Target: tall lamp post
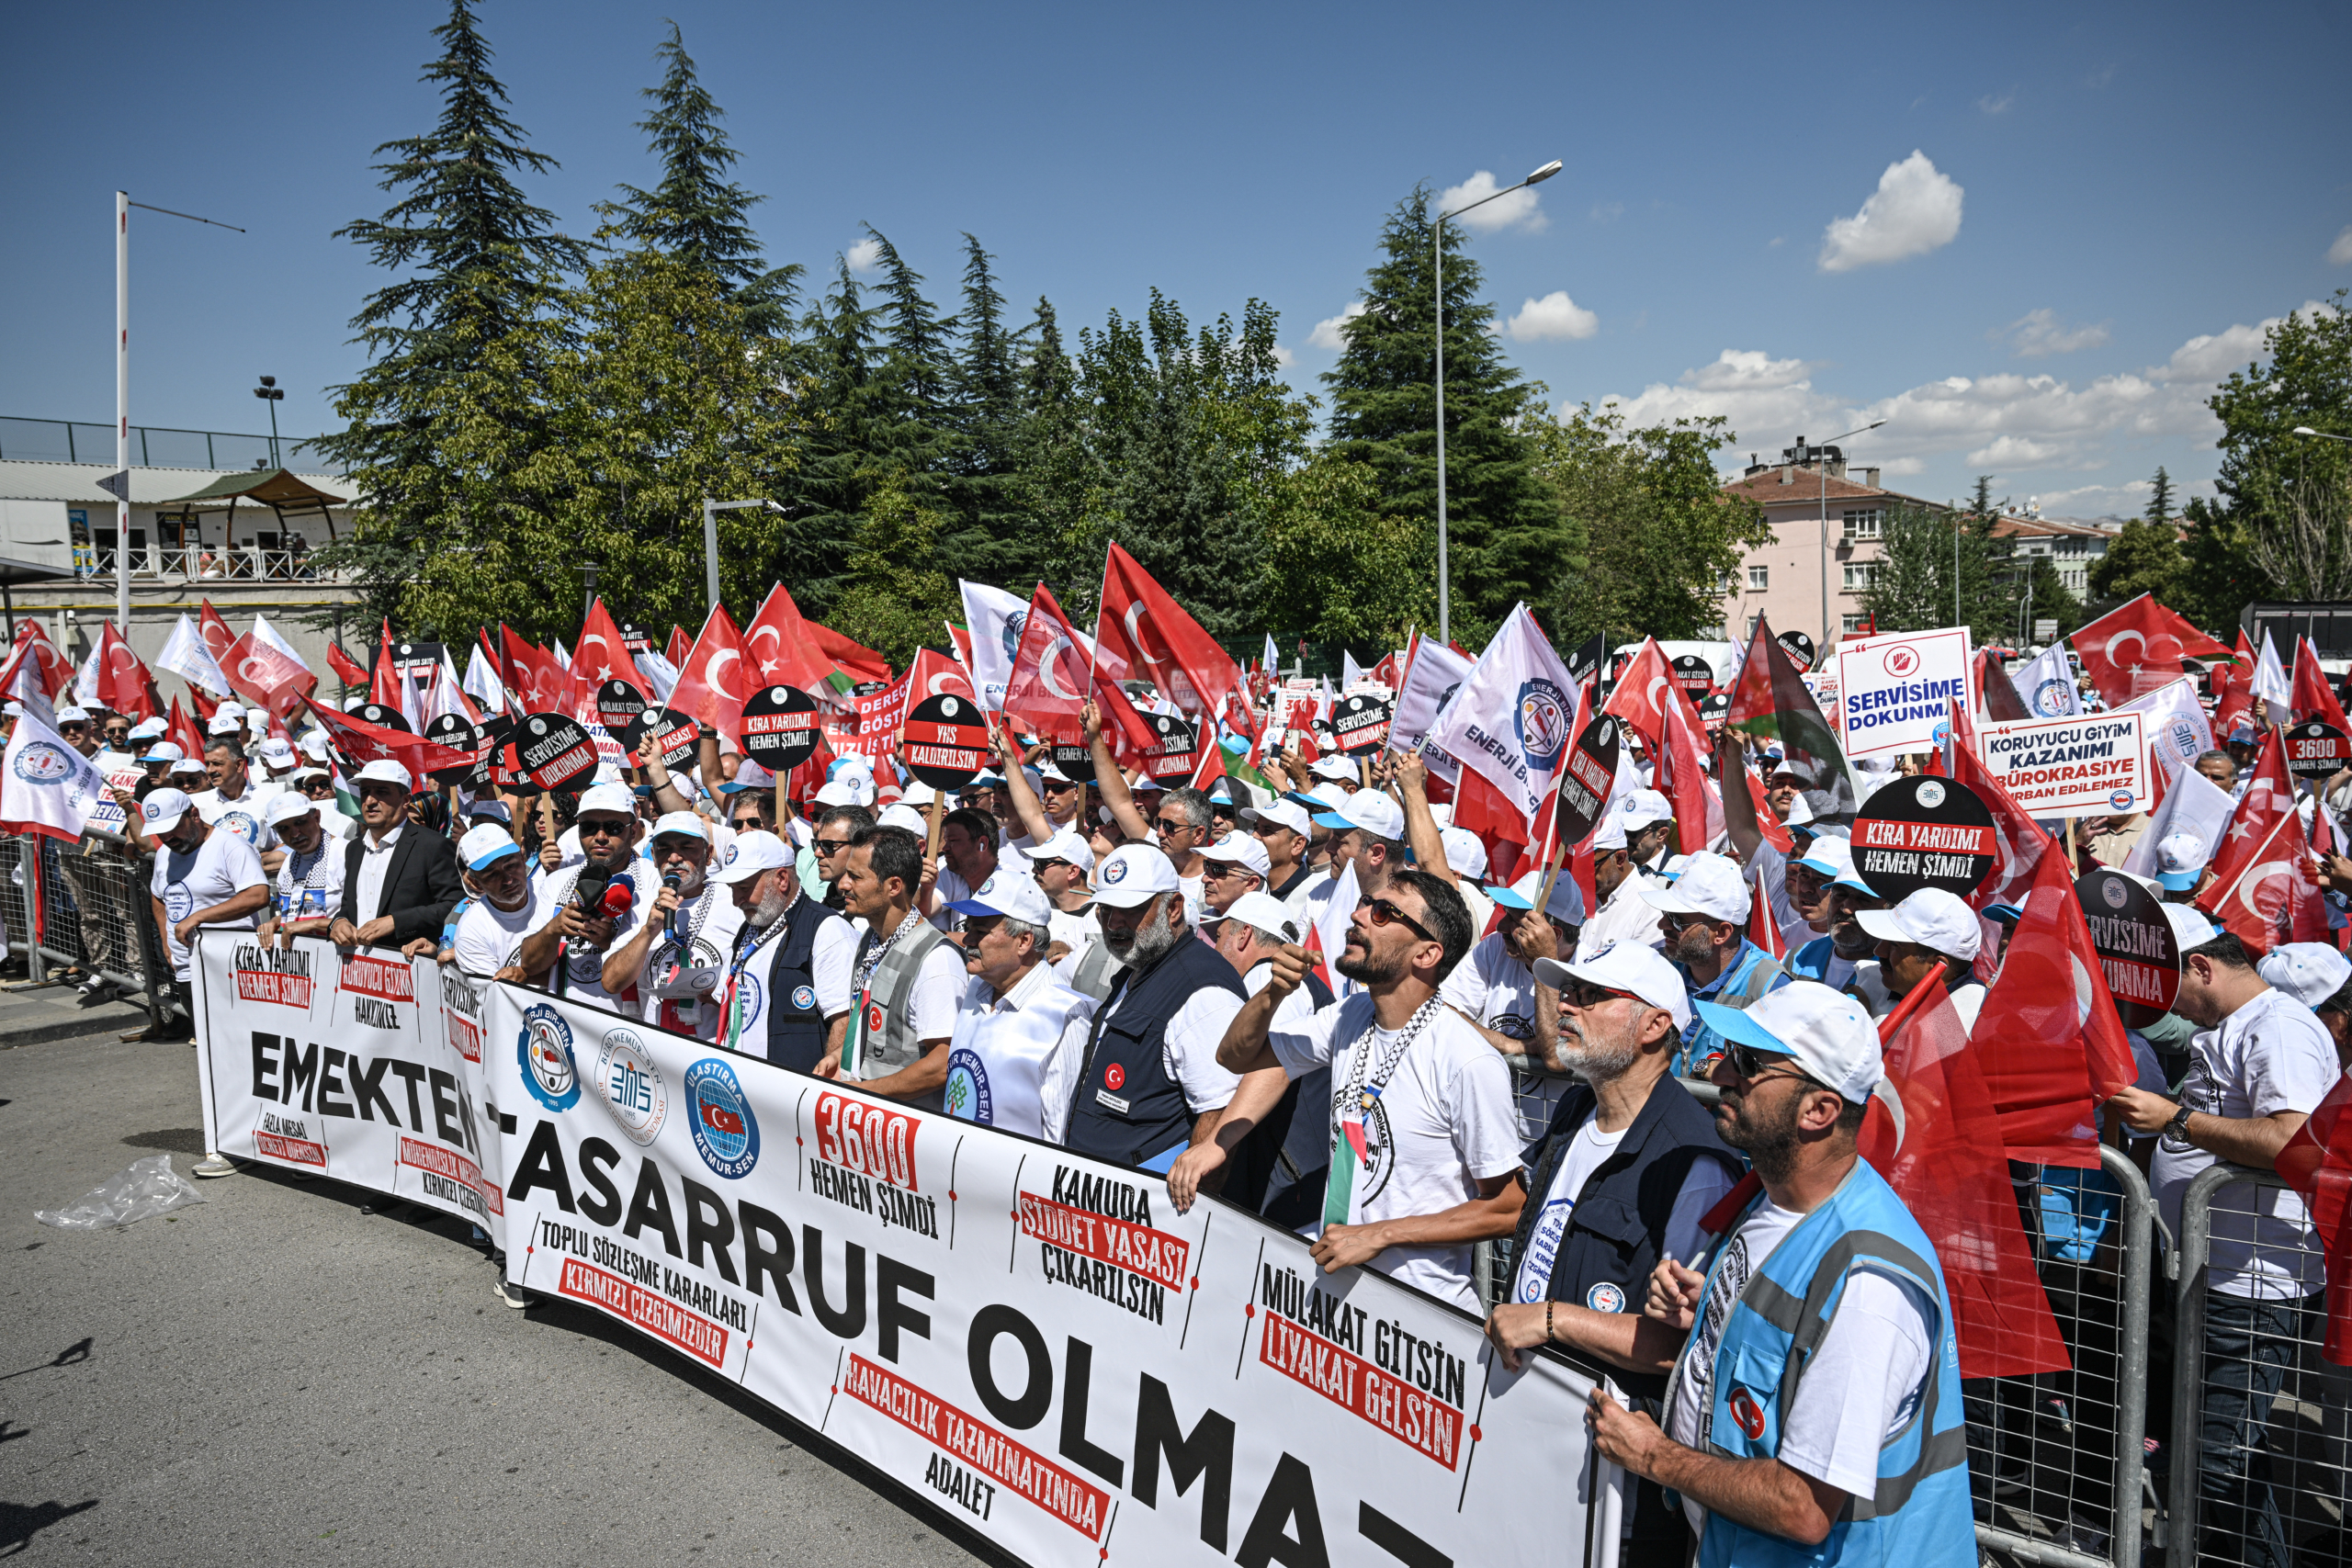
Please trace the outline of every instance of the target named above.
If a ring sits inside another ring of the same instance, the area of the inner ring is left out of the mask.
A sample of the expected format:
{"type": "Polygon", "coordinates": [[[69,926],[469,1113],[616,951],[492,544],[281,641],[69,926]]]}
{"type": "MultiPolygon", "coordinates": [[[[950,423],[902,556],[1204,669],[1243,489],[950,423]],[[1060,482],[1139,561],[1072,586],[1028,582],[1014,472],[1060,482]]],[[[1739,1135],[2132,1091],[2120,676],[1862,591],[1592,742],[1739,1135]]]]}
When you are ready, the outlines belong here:
{"type": "Polygon", "coordinates": [[[716,514],[719,512],[758,507],[764,507],[781,513],[786,510],[780,503],[762,498],[723,502],[705,498],[702,503],[706,552],[707,583],[710,605],[716,607],[720,602],[717,541],[716,514]]]}
{"type": "MultiPolygon", "coordinates": [[[[1838,634],[1832,631],[1827,572],[1829,557],[1826,505],[1826,456],[1818,462],[1820,535],[1820,582],[1822,601],[1822,637],[1817,649],[1824,653],[1838,634]]],[[[1886,420],[1878,420],[1824,442],[1820,447],[1807,446],[1802,456],[1811,455],[1837,443],[1878,428],[1886,423],[1886,420]]]]}
{"type": "Polygon", "coordinates": [[[1439,212],[1432,225],[1435,288],[1437,478],[1438,509],[1438,604],[1441,641],[1450,642],[1450,600],[1449,544],[1446,497],[1443,347],[1444,310],[1442,276],[1442,227],[1447,219],[1459,216],[1493,200],[1546,180],[1562,170],[1563,163],[1555,159],[1543,165],[1521,181],[1453,210],[1439,212]]]}
{"type": "Polygon", "coordinates": [[[277,402],[283,400],[286,395],[284,389],[278,387],[274,376],[261,376],[253,395],[266,401],[268,406],[272,428],[271,463],[273,468],[282,468],[276,409],[277,402]]]}
{"type": "Polygon", "coordinates": [[[2294,427],[2292,434],[2301,436],[2321,438],[2352,445],[2352,436],[2350,436],[2318,431],[2311,426],[2294,427]]]}

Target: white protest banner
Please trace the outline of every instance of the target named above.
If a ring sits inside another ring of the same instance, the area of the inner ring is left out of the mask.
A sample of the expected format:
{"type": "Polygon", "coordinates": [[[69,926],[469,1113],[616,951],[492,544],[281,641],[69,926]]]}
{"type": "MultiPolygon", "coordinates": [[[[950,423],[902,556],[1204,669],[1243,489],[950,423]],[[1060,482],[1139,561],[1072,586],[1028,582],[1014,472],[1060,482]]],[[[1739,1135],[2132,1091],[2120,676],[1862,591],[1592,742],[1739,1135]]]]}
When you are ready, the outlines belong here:
{"type": "Polygon", "coordinates": [[[2029,720],[1985,726],[1980,733],[1984,765],[2022,809],[2036,818],[2127,815],[2147,810],[2154,798],[2145,714],[2116,711],[2053,720],[2029,720]]]}
{"type": "Polygon", "coordinates": [[[1407,755],[1418,750],[1429,770],[1450,784],[1458,776],[1459,764],[1442,749],[1423,744],[1472,669],[1472,660],[1442,643],[1425,637],[1418,642],[1392,716],[1387,740],[1387,749],[1407,755]]]}
{"type": "Polygon", "coordinates": [[[297,937],[289,948],[262,947],[253,933],[209,930],[199,932],[194,973],[199,1076],[209,1147],[229,1156],[322,1174],[469,1218],[500,1239],[503,1231],[495,1122],[482,1077],[481,988],[427,960],[365,951],[345,958],[324,939],[297,937]]]}
{"type": "Polygon", "coordinates": [[[1550,1356],[1507,1373],[1468,1314],[1360,1269],[1325,1276],[1298,1237],[1213,1200],[1175,1214],[1160,1180],[973,1123],[919,1111],[560,999],[501,984],[489,993],[487,1066],[505,1131],[510,1280],[611,1315],[815,1429],[1021,1562],[1047,1568],[1319,1562],[1363,1568],[1446,1562],[1613,1563],[1623,1479],[1590,1450],[1582,1416],[1590,1377],[1550,1356]]]}
{"type": "Polygon", "coordinates": [[[1523,603],[1504,621],[1427,739],[1480,774],[1524,823],[1535,823],[1574,739],[1578,707],[1577,686],[1523,603]]]}
{"type": "Polygon", "coordinates": [[[1844,751],[1848,760],[1938,749],[1948,739],[1951,703],[1972,703],[1973,649],[1967,626],[1843,639],[1837,645],[1835,665],[1844,751]]]}

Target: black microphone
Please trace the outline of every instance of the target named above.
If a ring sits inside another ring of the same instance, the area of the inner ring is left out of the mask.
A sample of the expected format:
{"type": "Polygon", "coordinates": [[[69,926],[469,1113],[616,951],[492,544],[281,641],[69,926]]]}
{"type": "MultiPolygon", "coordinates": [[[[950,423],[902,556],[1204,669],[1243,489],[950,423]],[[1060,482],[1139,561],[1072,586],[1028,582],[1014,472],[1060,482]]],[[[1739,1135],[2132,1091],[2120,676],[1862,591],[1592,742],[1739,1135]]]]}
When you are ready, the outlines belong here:
{"type": "MultiPolygon", "coordinates": [[[[680,910],[673,910],[670,918],[669,928],[673,942],[682,950],[682,961],[685,961],[683,951],[687,945],[686,935],[678,928],[677,918],[680,910]]],[[[680,890],[683,885],[681,876],[675,873],[668,873],[662,876],[662,887],[673,891],[680,890]]]]}
{"type": "Polygon", "coordinates": [[[603,896],[612,878],[611,872],[584,865],[575,885],[575,895],[582,909],[592,916],[600,913],[603,896]]]}

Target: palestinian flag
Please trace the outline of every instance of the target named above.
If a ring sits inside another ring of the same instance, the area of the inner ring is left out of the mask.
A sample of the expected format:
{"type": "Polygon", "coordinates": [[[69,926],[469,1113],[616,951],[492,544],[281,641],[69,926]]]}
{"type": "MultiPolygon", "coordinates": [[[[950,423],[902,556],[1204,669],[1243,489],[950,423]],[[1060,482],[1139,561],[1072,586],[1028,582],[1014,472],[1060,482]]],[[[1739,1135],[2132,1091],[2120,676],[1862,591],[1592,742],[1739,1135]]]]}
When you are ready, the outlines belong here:
{"type": "Polygon", "coordinates": [[[1858,808],[1858,799],[1837,734],[1774,637],[1767,620],[1759,615],[1747,656],[1736,679],[1724,721],[1726,728],[1781,740],[1785,764],[1804,781],[1803,795],[1814,818],[1849,816],[1858,808]]]}

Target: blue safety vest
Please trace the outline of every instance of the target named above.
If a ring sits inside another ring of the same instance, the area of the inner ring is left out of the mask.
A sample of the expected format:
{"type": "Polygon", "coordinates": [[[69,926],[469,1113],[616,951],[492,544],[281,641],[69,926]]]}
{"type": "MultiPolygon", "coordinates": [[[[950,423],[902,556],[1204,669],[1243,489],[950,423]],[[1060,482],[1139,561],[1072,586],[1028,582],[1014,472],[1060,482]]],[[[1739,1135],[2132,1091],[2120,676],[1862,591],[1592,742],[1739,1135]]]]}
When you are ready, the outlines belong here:
{"type": "MultiPolygon", "coordinates": [[[[1834,1320],[1849,1271],[1860,1259],[1914,1284],[1933,1302],[1937,1361],[1910,1419],[1881,1450],[1875,1495],[1851,1497],[1819,1547],[1799,1545],[1710,1513],[1700,1543],[1699,1568],[1900,1564],[1902,1568],[1972,1568],[1977,1560],[1970,1496],[1960,1371],[1949,1297],[1931,1243],[1895,1193],[1867,1162],[1860,1161],[1836,1193],[1783,1237],[1733,1303],[1714,1358],[1706,1451],[1743,1461],[1776,1455],[1782,1416],[1793,1404],[1802,1378],[1834,1320]]],[[[1719,1246],[1709,1270],[1709,1290],[1726,1249],[1719,1246]]]]}
{"type": "MultiPolygon", "coordinates": [[[[1788,974],[1769,953],[1743,936],[1741,953],[1711,989],[1690,991],[1693,999],[1709,1001],[1743,1010],[1767,993],[1787,983],[1788,974]]],[[[1691,1019],[1671,1065],[1672,1074],[1688,1077],[1704,1077],[1725,1048],[1725,1040],[1693,1010],[1691,1019]]]]}

